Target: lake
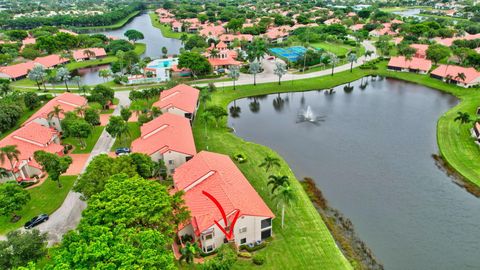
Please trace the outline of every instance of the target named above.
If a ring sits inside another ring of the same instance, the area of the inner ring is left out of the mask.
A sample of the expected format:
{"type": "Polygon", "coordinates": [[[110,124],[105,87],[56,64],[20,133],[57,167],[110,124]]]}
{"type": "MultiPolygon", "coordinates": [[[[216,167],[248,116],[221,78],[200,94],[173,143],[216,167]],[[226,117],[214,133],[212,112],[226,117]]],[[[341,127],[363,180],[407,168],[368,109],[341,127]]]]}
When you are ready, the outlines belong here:
{"type": "Polygon", "coordinates": [[[234,128],[237,135],[247,140],[269,146],[285,158],[298,178],[312,177],[332,206],[338,209],[353,222],[358,235],[370,248],[386,269],[477,269],[480,265],[480,200],[455,184],[442,170],[438,169],[431,154],[438,154],[436,139],[436,124],[439,117],[459,102],[455,97],[418,85],[391,79],[378,79],[363,78],[369,83],[364,90],[359,89],[360,81],[353,82],[354,90],[350,93],[345,93],[343,86],[335,87],[335,94],[325,95],[323,91],[316,91],[276,94],[261,97],[240,99],[234,103],[242,110],[237,118],[229,117],[229,125],[234,128]],[[298,122],[307,110],[318,122],[298,122]]]}

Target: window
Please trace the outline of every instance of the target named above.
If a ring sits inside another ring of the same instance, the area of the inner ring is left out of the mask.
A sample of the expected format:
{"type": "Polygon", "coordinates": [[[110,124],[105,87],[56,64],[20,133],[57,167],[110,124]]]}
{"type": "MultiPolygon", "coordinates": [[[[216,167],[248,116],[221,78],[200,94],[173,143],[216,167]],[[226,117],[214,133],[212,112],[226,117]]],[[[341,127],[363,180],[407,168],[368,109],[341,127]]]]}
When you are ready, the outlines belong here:
{"type": "Polygon", "coordinates": [[[246,244],[246,238],[242,238],[240,241],[240,243],[241,245],[246,244]]]}
{"type": "Polygon", "coordinates": [[[213,239],[213,234],[208,234],[204,236],[205,241],[206,240],[210,240],[213,239]]]}
{"type": "Polygon", "coordinates": [[[172,175],[175,171],[175,169],[171,169],[170,172],[172,175]]]}
{"type": "Polygon", "coordinates": [[[272,222],[271,218],[267,218],[269,219],[265,219],[261,221],[261,229],[268,228],[266,227],[271,227],[272,222]]]}
{"type": "Polygon", "coordinates": [[[167,162],[171,165],[175,164],[174,163],[174,160],[170,160],[167,162]]]}
{"type": "Polygon", "coordinates": [[[214,249],[214,245],[209,245],[204,247],[204,252],[208,253],[213,251],[214,249]]]}
{"type": "Polygon", "coordinates": [[[243,233],[247,232],[247,227],[243,227],[239,229],[239,233],[243,233]]]}
{"type": "Polygon", "coordinates": [[[271,237],[271,229],[268,229],[261,232],[261,239],[264,240],[270,237],[271,237]]]}

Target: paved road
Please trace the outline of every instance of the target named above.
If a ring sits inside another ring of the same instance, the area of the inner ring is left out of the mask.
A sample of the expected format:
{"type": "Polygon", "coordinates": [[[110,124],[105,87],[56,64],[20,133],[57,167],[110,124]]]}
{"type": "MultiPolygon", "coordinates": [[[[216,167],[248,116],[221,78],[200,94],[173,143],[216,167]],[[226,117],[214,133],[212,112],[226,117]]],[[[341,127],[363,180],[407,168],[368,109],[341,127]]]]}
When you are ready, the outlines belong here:
{"type": "MultiPolygon", "coordinates": [[[[80,194],[72,191],[70,191],[61,207],[51,215],[48,221],[38,226],[39,231],[48,233],[48,241],[49,245],[59,242],[64,234],[69,231],[76,228],[81,218],[81,212],[86,208],[86,203],[80,199],[80,194]]],[[[104,130],[91,153],[82,171],[84,171],[91,160],[97,155],[109,152],[115,140],[104,130]]],[[[278,78],[273,72],[275,62],[263,59],[262,64],[264,71],[257,75],[257,83],[277,82],[278,78]]],[[[297,80],[324,76],[332,74],[329,68],[328,70],[302,74],[287,74],[283,77],[283,81],[297,80]]],[[[119,100],[119,106],[114,110],[113,115],[119,115],[121,106],[130,106],[130,101],[128,97],[130,91],[116,91],[115,95],[119,100]]],[[[248,74],[242,74],[236,82],[236,85],[245,85],[253,83],[253,76],[248,74]]],[[[374,46],[369,40],[362,43],[366,50],[377,52],[374,46]]],[[[349,64],[336,67],[334,73],[351,69],[349,64]]],[[[227,82],[219,82],[215,83],[216,87],[228,86],[232,86],[233,82],[229,81],[227,82]]],[[[362,55],[353,66],[356,67],[364,63],[367,60],[362,55]]],[[[377,57],[375,52],[369,60],[377,57]]],[[[196,84],[203,87],[206,84],[196,84]]],[[[5,238],[0,236],[0,240],[5,238]]]]}
{"type": "MultiPolygon", "coordinates": [[[[38,229],[42,232],[48,233],[48,244],[51,245],[60,241],[63,235],[68,231],[76,228],[80,220],[82,211],[86,208],[86,203],[80,199],[80,194],[71,190],[60,208],[51,215],[48,221],[38,226],[38,229]]],[[[108,153],[113,145],[115,140],[104,130],[100,136],[85,165],[82,171],[83,173],[91,160],[96,156],[103,153],[108,153]]],[[[127,106],[131,103],[128,97],[129,92],[124,91],[114,93],[119,100],[119,104],[114,111],[112,115],[120,115],[120,106],[127,106]]]]}

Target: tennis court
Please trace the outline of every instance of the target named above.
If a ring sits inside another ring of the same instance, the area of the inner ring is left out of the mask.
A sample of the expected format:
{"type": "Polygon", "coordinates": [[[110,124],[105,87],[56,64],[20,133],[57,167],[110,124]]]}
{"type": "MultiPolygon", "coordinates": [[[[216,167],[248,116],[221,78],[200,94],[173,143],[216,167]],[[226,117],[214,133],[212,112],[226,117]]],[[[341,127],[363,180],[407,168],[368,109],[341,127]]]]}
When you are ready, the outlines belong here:
{"type": "Polygon", "coordinates": [[[272,53],[282,58],[284,58],[291,62],[295,62],[296,61],[300,58],[302,57],[306,50],[306,48],[302,46],[292,46],[294,47],[282,48],[273,48],[269,49],[271,53],[272,53]]]}

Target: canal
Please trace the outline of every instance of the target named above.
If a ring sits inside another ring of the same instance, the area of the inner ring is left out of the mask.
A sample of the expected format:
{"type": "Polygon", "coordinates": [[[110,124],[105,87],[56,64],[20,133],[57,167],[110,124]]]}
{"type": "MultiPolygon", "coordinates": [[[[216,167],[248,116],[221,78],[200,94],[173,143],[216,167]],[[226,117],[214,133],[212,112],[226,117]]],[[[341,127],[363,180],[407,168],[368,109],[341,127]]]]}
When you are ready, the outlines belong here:
{"type": "Polygon", "coordinates": [[[371,249],[386,269],[478,269],[480,262],[480,200],[459,187],[436,165],[432,155],[438,153],[436,138],[436,124],[439,117],[459,102],[455,97],[422,86],[392,79],[364,78],[368,85],[360,89],[360,81],[352,82],[353,92],[346,93],[342,85],[335,88],[335,93],[327,96],[324,91],[288,93],[241,99],[235,102],[240,109],[240,114],[229,117],[229,125],[233,127],[237,135],[247,140],[269,146],[283,156],[299,178],[312,177],[332,206],[338,209],[352,221],[359,236],[371,249]],[[304,121],[306,116],[314,120],[304,121]]]}

